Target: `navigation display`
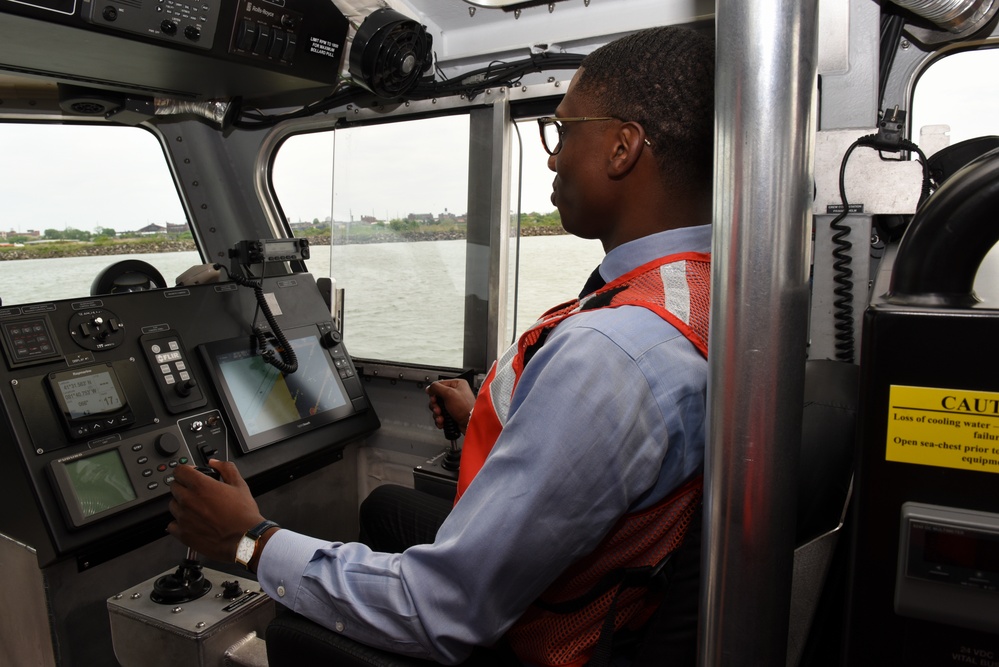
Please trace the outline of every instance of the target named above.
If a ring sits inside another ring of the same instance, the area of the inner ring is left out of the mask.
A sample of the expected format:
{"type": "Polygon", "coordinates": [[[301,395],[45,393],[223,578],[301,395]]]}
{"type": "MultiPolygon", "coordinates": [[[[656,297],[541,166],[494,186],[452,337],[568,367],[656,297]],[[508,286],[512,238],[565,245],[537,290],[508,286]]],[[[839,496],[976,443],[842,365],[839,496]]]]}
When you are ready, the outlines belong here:
{"type": "Polygon", "coordinates": [[[99,454],[75,460],[65,464],[65,469],[82,517],[86,518],[113,508],[133,500],[137,497],[124,466],[119,453],[115,448],[99,454]]]}
{"type": "Polygon", "coordinates": [[[251,346],[248,337],[204,346],[203,350],[215,380],[225,398],[227,412],[237,428],[241,446],[246,452],[313,429],[354,413],[354,409],[343,389],[339,375],[332,365],[330,356],[309,328],[306,335],[294,330],[286,334],[297,357],[299,369],[293,374],[284,374],[266,362],[251,346]]]}

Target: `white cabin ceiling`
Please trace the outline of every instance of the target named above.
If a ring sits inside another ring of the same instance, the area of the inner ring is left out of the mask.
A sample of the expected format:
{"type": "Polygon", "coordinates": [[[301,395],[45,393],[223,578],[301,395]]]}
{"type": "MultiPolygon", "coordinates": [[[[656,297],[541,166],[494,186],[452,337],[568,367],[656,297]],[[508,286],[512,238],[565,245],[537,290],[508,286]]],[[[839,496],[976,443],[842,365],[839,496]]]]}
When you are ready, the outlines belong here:
{"type": "Polygon", "coordinates": [[[463,0],[353,0],[353,4],[364,2],[373,8],[388,5],[426,25],[433,38],[438,64],[446,69],[449,63],[456,64],[461,62],[484,63],[495,57],[522,56],[539,47],[550,48],[552,44],[565,51],[586,53],[619,34],[657,25],[689,23],[713,18],[714,0],[574,0],[566,0],[522,9],[519,14],[497,8],[474,7],[463,0]]]}

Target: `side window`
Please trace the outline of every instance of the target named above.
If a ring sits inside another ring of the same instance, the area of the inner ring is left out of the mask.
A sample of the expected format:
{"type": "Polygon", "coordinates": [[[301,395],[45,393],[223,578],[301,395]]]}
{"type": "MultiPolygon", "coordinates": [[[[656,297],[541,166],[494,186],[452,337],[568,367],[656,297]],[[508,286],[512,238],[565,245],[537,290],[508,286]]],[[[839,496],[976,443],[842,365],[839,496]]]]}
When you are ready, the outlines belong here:
{"type": "Polygon", "coordinates": [[[515,228],[518,203],[520,207],[520,236],[512,238],[509,252],[510,262],[507,341],[512,342],[550,308],[575,297],[591,272],[600,262],[604,254],[600,241],[583,239],[564,232],[558,211],[551,202],[552,185],[555,174],[548,167],[548,155],[541,146],[537,123],[534,119],[518,121],[512,160],[511,191],[511,228],[515,228]]]}
{"type": "Polygon", "coordinates": [[[467,202],[469,127],[468,116],[461,115],[367,126],[290,136],[279,149],[273,168],[273,183],[282,209],[296,235],[309,237],[312,257],[307,266],[315,276],[331,276],[344,291],[344,338],[354,356],[420,364],[461,367],[465,293],[465,231],[467,202]]]}
{"type": "Polygon", "coordinates": [[[87,296],[93,279],[111,264],[126,259],[142,259],[158,269],[169,287],[184,270],[202,262],[191,237],[188,222],[159,143],[150,132],[136,127],[27,123],[0,123],[0,297],[4,306],[87,296]]]}
{"type": "MultiPolygon", "coordinates": [[[[465,115],[382,124],[290,136],[281,146],[274,161],[273,182],[281,207],[295,235],[309,237],[313,256],[307,265],[314,276],[331,276],[345,293],[344,337],[354,356],[408,363],[461,367],[464,321],[469,124],[465,115]]],[[[511,161],[511,228],[505,341],[511,342],[547,309],[573,297],[604,255],[600,243],[566,234],[550,198],[554,173],[547,168],[547,155],[541,147],[535,120],[518,121],[511,161]],[[518,203],[520,207],[520,238],[516,236],[518,203]]]]}
{"type": "Polygon", "coordinates": [[[999,48],[957,52],[932,63],[920,77],[914,90],[912,121],[912,138],[928,155],[945,146],[969,139],[987,135],[999,135],[999,95],[993,94],[999,87],[999,48]],[[942,145],[932,138],[946,131],[942,145]]]}
{"type": "MultiPolygon", "coordinates": [[[[974,138],[999,134],[999,56],[999,48],[957,52],[932,63],[918,80],[913,93],[912,138],[929,157],[944,147],[974,138]]],[[[994,246],[980,266],[974,287],[976,294],[991,305],[999,304],[999,250],[994,246]]]]}

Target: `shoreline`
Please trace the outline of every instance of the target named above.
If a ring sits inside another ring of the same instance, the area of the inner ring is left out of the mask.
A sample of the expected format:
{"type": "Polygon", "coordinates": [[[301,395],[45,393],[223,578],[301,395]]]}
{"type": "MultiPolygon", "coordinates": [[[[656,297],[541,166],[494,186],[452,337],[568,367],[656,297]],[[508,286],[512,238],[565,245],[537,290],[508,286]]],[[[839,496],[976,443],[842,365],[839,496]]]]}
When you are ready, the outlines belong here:
{"type": "MultiPolygon", "coordinates": [[[[160,241],[150,241],[94,244],[87,243],[60,244],[53,242],[49,248],[47,244],[0,248],[0,262],[27,259],[45,259],[71,257],[127,255],[131,254],[194,251],[198,250],[193,240],[166,240],[160,241]]],[[[467,238],[465,230],[445,231],[411,231],[397,232],[389,231],[359,234],[347,240],[345,234],[338,234],[333,240],[334,245],[374,244],[379,243],[460,240],[467,238]]],[[[563,227],[543,226],[521,227],[521,237],[566,235],[563,227]]],[[[326,246],[332,244],[330,235],[306,236],[311,246],[326,246]]]]}

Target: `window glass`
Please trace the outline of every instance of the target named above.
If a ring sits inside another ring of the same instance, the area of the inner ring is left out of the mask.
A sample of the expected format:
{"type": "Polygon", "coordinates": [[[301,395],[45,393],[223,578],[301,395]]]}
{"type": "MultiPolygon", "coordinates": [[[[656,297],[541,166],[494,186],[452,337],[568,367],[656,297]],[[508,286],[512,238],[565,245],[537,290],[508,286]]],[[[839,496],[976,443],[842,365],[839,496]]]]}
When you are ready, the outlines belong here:
{"type": "Polygon", "coordinates": [[[315,276],[331,276],[344,291],[344,339],[353,356],[400,362],[461,367],[465,294],[465,230],[468,195],[469,120],[465,115],[397,122],[291,136],[280,148],[274,163],[273,182],[282,209],[296,235],[309,237],[312,257],[307,266],[315,276]]]}
{"type": "Polygon", "coordinates": [[[160,145],[151,132],[135,127],[28,123],[0,123],[0,300],[6,305],[88,296],[91,282],[108,266],[122,259],[141,259],[155,266],[169,286],[184,270],[202,262],[194,244],[183,209],[160,145]]]}
{"type": "Polygon", "coordinates": [[[926,133],[945,131],[948,139],[946,145],[981,136],[999,134],[999,49],[958,52],[934,62],[920,77],[914,91],[912,122],[913,140],[925,150],[920,142],[928,143],[931,153],[940,149],[926,133]],[[941,125],[947,128],[933,129],[941,125]]]}
{"type": "MultiPolygon", "coordinates": [[[[313,256],[307,266],[315,276],[331,276],[345,293],[344,338],[353,356],[400,362],[461,367],[465,298],[465,217],[468,197],[468,116],[451,116],[295,135],[283,143],[274,162],[273,181],[281,206],[295,235],[309,237],[313,256]]],[[[575,296],[604,253],[599,242],[566,235],[550,199],[553,174],[547,167],[547,155],[541,147],[535,120],[517,122],[511,164],[511,226],[515,232],[520,204],[521,238],[510,238],[506,342],[525,330],[548,308],[575,296]]]]}
{"type": "Polygon", "coordinates": [[[511,227],[516,228],[518,204],[520,208],[520,237],[512,239],[509,252],[510,264],[507,328],[507,341],[511,342],[535,322],[542,313],[552,307],[577,296],[586,279],[604,256],[600,241],[582,239],[566,233],[562,227],[558,211],[551,202],[553,172],[548,169],[548,156],[542,147],[536,120],[517,121],[512,155],[511,198],[511,227]]]}
{"type": "MultiPolygon", "coordinates": [[[[972,138],[999,134],[999,50],[995,49],[956,52],[935,62],[921,75],[914,90],[912,124],[913,139],[929,157],[941,148],[972,138]]],[[[994,246],[980,266],[974,287],[975,294],[994,307],[999,307],[999,252],[994,246]]]]}

